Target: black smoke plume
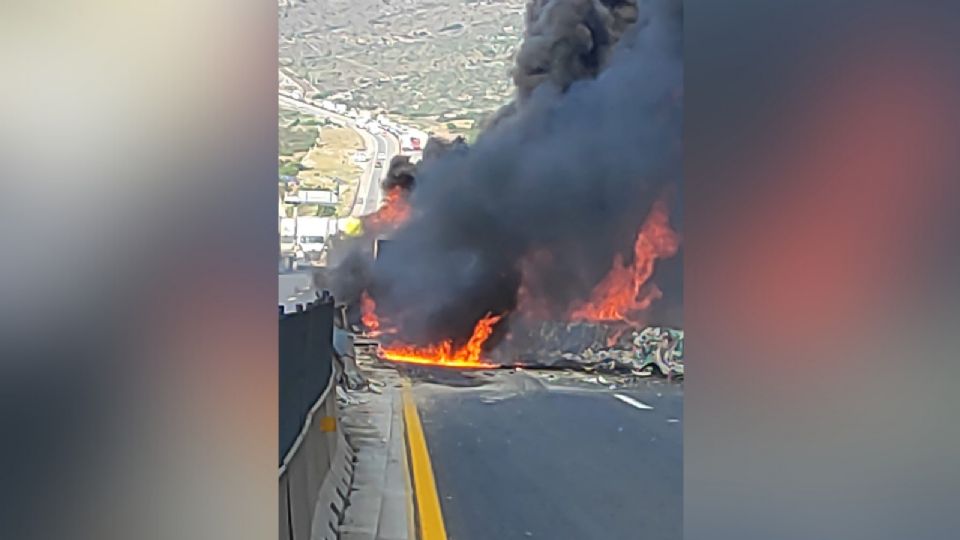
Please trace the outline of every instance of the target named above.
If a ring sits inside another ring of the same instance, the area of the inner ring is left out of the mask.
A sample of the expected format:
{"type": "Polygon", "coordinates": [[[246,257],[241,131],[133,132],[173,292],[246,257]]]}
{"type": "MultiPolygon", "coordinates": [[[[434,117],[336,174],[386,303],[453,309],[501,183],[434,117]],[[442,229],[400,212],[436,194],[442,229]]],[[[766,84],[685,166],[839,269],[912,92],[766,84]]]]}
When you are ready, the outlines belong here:
{"type": "Polygon", "coordinates": [[[381,189],[388,191],[398,188],[406,191],[410,191],[414,188],[417,166],[410,162],[410,156],[397,155],[392,158],[386,174],[381,182],[381,189]]]}
{"type": "Polygon", "coordinates": [[[612,50],[627,29],[638,21],[638,9],[635,0],[531,0],[526,7],[524,40],[517,54],[512,76],[516,89],[516,97],[493,116],[486,125],[493,126],[517,112],[540,84],[548,84],[562,93],[575,81],[594,77],[606,67],[612,50]]]}
{"type": "MultiPolygon", "coordinates": [[[[410,218],[393,236],[394,250],[375,264],[369,286],[377,301],[377,313],[398,325],[402,339],[416,343],[430,343],[450,337],[463,342],[483,315],[515,311],[524,272],[534,278],[536,302],[559,318],[574,301],[585,299],[608,271],[617,252],[629,259],[636,234],[655,201],[667,195],[673,208],[679,205],[682,149],[681,138],[682,102],[681,13],[678,2],[643,3],[639,10],[630,2],[571,0],[533,1],[528,9],[527,41],[518,56],[518,101],[467,150],[449,152],[420,164],[409,200],[414,210],[410,218]]],[[[675,302],[679,280],[675,276],[659,283],[665,294],[661,304],[675,302]]]]}
{"type": "Polygon", "coordinates": [[[525,39],[518,53],[513,75],[520,99],[527,99],[538,85],[547,80],[562,91],[578,80],[595,77],[605,66],[614,46],[627,28],[638,20],[638,12],[635,0],[534,0],[527,4],[525,39]]]}
{"type": "Polygon", "coordinates": [[[412,191],[416,183],[417,171],[421,163],[428,163],[442,158],[451,153],[462,153],[467,151],[468,147],[464,138],[459,136],[451,140],[430,136],[422,154],[422,159],[420,163],[412,163],[409,156],[400,155],[394,156],[391,160],[388,170],[381,183],[382,190],[389,191],[398,188],[406,192],[412,191]]]}
{"type": "Polygon", "coordinates": [[[437,137],[430,137],[423,151],[422,161],[426,163],[440,158],[452,152],[457,152],[462,153],[467,151],[468,147],[465,139],[461,136],[457,136],[454,140],[449,140],[437,137]]]}

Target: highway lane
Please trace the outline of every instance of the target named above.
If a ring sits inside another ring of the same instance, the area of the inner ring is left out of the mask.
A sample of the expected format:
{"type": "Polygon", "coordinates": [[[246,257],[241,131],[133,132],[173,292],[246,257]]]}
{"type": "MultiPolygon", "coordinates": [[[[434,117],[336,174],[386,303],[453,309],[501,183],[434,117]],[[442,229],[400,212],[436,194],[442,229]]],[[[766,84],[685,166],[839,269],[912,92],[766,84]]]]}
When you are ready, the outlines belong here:
{"type": "Polygon", "coordinates": [[[515,397],[494,402],[475,391],[461,390],[436,391],[422,384],[414,387],[432,461],[448,536],[452,540],[526,540],[532,538],[555,540],[626,540],[645,539],[670,540],[682,538],[682,385],[660,382],[632,390],[589,390],[554,387],[524,392],[515,397]]]}
{"type": "Polygon", "coordinates": [[[380,153],[384,153],[388,157],[384,160],[383,167],[378,167],[373,170],[365,190],[358,191],[360,197],[364,197],[362,201],[358,200],[356,203],[352,215],[357,216],[366,215],[376,211],[380,206],[382,198],[382,192],[380,185],[388,167],[391,155],[387,153],[388,148],[388,144],[385,137],[381,134],[375,134],[374,139],[376,144],[371,161],[376,164],[377,157],[380,153]]]}
{"type": "Polygon", "coordinates": [[[312,272],[308,270],[303,271],[285,272],[279,274],[278,279],[278,305],[283,306],[285,311],[294,311],[296,304],[306,304],[316,299],[316,292],[313,281],[312,272]]]}
{"type": "MultiPolygon", "coordinates": [[[[378,140],[378,152],[382,151],[386,154],[385,167],[381,172],[381,177],[386,175],[386,170],[392,158],[400,153],[400,143],[398,138],[389,133],[381,133],[376,135],[378,140]],[[384,148],[380,151],[379,148],[384,148]]],[[[377,210],[383,201],[383,190],[378,189],[376,193],[376,205],[371,211],[377,210]]]]}
{"type": "Polygon", "coordinates": [[[366,190],[359,192],[364,194],[362,204],[359,200],[353,211],[354,216],[366,215],[376,211],[383,203],[383,190],[379,187],[389,167],[390,159],[399,154],[400,148],[398,139],[390,133],[382,132],[373,135],[376,145],[374,158],[382,152],[385,156],[383,167],[375,169],[366,190]]]}
{"type": "MultiPolygon", "coordinates": [[[[364,146],[369,150],[379,148],[381,145],[374,134],[365,129],[361,128],[350,118],[283,94],[279,94],[279,101],[284,105],[304,113],[327,119],[344,127],[348,127],[356,132],[364,142],[364,146]]],[[[370,192],[379,184],[381,171],[374,167],[376,154],[375,152],[373,158],[365,164],[358,185],[357,195],[370,192]]],[[[362,203],[357,199],[350,215],[362,215],[366,204],[366,195],[362,203]]]]}
{"type": "Polygon", "coordinates": [[[353,119],[330,111],[284,94],[279,94],[279,101],[289,107],[302,112],[327,119],[345,127],[352,129],[360,135],[364,142],[365,148],[374,150],[372,159],[365,164],[358,186],[358,198],[351,212],[353,216],[365,215],[374,212],[382,203],[383,195],[379,187],[381,180],[392,157],[398,154],[400,150],[399,140],[393,135],[387,132],[374,133],[359,127],[353,119]],[[385,153],[384,168],[375,168],[376,158],[379,153],[385,153]]]}
{"type": "Polygon", "coordinates": [[[379,133],[374,135],[376,146],[375,156],[383,153],[386,157],[384,160],[384,167],[376,169],[371,177],[370,183],[363,195],[364,199],[362,203],[358,202],[354,210],[353,215],[360,216],[369,214],[376,211],[383,203],[383,191],[380,187],[381,183],[387,172],[390,161],[394,156],[398,155],[400,150],[399,141],[396,137],[388,133],[379,133]]]}

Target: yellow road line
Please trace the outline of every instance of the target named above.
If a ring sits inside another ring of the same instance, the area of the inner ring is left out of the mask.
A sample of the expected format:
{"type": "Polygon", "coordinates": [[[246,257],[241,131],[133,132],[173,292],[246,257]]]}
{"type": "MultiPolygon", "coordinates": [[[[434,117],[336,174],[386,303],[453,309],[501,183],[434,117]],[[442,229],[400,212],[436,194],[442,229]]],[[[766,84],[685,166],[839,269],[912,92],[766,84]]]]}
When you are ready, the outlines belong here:
{"type": "Polygon", "coordinates": [[[447,538],[434,476],[428,450],[416,406],[410,389],[407,385],[403,390],[403,410],[413,478],[419,526],[420,540],[443,540],[447,538]]]}
{"type": "Polygon", "coordinates": [[[403,467],[403,471],[405,498],[405,507],[407,518],[408,535],[407,540],[416,540],[416,519],[414,507],[412,480],[410,470],[409,450],[407,449],[406,438],[406,430],[404,427],[404,442],[401,446],[401,452],[403,467]]]}

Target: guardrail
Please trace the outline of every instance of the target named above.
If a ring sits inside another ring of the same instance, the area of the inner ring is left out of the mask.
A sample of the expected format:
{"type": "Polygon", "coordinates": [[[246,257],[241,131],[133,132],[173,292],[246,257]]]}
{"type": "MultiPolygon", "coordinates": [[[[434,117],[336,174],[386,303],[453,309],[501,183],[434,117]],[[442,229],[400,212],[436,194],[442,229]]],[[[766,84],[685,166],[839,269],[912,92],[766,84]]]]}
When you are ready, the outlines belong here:
{"type": "Polygon", "coordinates": [[[338,409],[335,389],[340,370],[334,360],[333,331],[335,308],[333,298],[325,292],[318,300],[305,306],[298,304],[295,311],[286,314],[280,306],[279,332],[279,537],[283,540],[323,540],[337,538],[353,471],[351,450],[338,426],[338,409]]]}

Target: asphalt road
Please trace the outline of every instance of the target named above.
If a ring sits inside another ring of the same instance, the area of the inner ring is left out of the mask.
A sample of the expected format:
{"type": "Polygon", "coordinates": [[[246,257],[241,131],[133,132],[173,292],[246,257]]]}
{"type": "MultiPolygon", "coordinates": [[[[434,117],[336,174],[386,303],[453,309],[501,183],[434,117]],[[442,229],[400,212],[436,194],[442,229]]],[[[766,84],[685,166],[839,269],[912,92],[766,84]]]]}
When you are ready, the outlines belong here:
{"type": "Polygon", "coordinates": [[[532,538],[551,540],[632,540],[641,539],[670,540],[682,538],[682,386],[665,383],[633,390],[574,390],[554,387],[524,393],[502,401],[488,403],[481,393],[458,390],[436,391],[422,385],[414,388],[431,457],[448,536],[452,540],[526,540],[532,538]]]}
{"type": "Polygon", "coordinates": [[[358,198],[352,213],[355,217],[372,213],[378,209],[382,200],[382,192],[380,184],[386,172],[390,160],[396,153],[398,144],[394,143],[391,149],[391,140],[381,134],[373,135],[376,147],[370,163],[376,163],[378,155],[383,152],[386,156],[383,166],[372,169],[365,185],[362,180],[358,197],[363,197],[361,202],[358,198]]]}
{"type": "Polygon", "coordinates": [[[279,274],[278,279],[278,305],[284,306],[285,312],[294,311],[296,304],[306,304],[316,299],[312,276],[309,271],[297,271],[295,272],[284,272],[279,274]]]}

